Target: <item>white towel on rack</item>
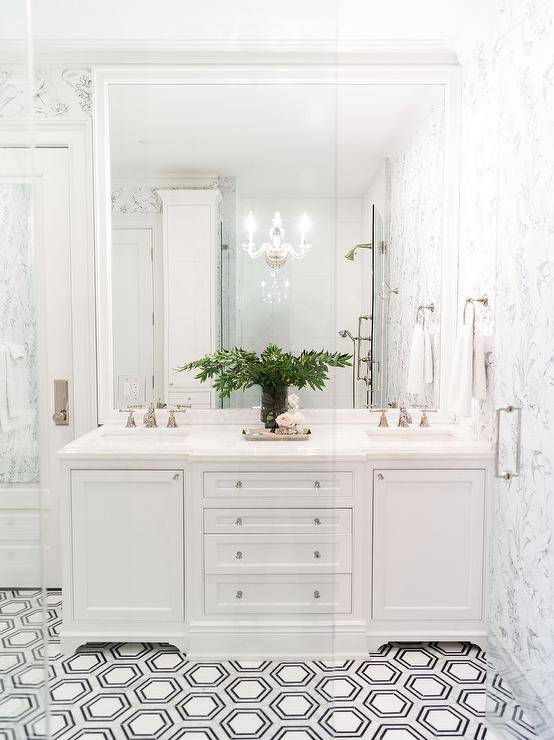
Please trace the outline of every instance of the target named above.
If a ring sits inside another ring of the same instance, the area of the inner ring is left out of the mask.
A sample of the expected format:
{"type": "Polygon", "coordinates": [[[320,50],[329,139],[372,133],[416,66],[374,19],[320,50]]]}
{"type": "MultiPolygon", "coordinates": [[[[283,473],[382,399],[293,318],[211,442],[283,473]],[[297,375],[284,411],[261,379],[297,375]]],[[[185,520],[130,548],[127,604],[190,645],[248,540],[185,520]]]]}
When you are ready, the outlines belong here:
{"type": "Polygon", "coordinates": [[[473,330],[471,324],[463,324],[457,338],[449,390],[449,406],[456,415],[465,417],[471,415],[471,401],[473,389],[473,330]]]}
{"type": "Polygon", "coordinates": [[[488,394],[487,387],[486,355],[490,348],[490,337],[484,334],[478,326],[474,328],[471,323],[462,326],[457,339],[449,391],[449,406],[456,415],[462,417],[469,417],[471,413],[472,399],[485,400],[488,394]]]}
{"type": "Polygon", "coordinates": [[[6,433],[31,423],[31,416],[29,402],[29,390],[27,364],[25,348],[21,345],[9,342],[0,343],[0,428],[2,432],[6,433]]]}
{"type": "Polygon", "coordinates": [[[424,328],[424,384],[432,384],[434,380],[434,362],[433,339],[431,332],[426,328],[424,328]]]}
{"type": "Polygon", "coordinates": [[[408,393],[422,395],[425,391],[425,368],[426,370],[425,333],[422,325],[418,321],[414,327],[411,343],[406,390],[408,393]]]}

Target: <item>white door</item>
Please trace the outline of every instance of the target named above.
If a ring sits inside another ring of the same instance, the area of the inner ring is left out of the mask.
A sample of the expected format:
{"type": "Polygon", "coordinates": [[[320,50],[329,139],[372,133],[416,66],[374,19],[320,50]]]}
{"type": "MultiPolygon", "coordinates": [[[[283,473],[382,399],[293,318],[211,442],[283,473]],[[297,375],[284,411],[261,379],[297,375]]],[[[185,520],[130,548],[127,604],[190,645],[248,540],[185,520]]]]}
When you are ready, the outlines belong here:
{"type": "Polygon", "coordinates": [[[483,589],[485,474],[483,470],[384,470],[375,473],[374,488],[374,525],[373,618],[391,620],[438,620],[481,619],[483,615],[483,589]]]}
{"type": "Polygon", "coordinates": [[[114,393],[116,408],[124,408],[130,405],[142,405],[154,399],[154,330],[153,255],[152,230],[147,228],[113,228],[112,233],[112,317],[113,339],[114,393]]]}
{"type": "MultiPolygon", "coordinates": [[[[0,146],[0,206],[2,210],[0,245],[3,266],[2,315],[0,322],[0,343],[4,348],[0,361],[8,362],[7,371],[21,383],[19,401],[24,411],[4,423],[0,431],[2,466],[0,470],[0,523],[0,547],[3,564],[0,569],[0,586],[37,586],[43,581],[47,587],[61,586],[60,525],[59,507],[61,480],[56,451],[73,438],[71,277],[70,244],[69,152],[67,148],[37,148],[32,163],[29,149],[0,146]],[[68,425],[56,426],[54,420],[54,379],[68,380],[68,425]],[[40,544],[40,521],[41,499],[44,510],[43,557],[41,568],[40,544]]],[[[0,378],[0,408],[10,402],[8,387],[0,378]]]]}

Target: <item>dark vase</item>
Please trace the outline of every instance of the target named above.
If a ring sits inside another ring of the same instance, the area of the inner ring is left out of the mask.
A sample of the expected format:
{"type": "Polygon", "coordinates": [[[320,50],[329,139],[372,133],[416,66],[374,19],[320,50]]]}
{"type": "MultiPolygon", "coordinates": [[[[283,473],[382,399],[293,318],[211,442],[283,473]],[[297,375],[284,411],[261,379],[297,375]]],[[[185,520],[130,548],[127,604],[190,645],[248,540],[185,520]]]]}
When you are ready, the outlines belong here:
{"type": "Polygon", "coordinates": [[[275,388],[271,387],[262,387],[261,402],[261,420],[267,429],[273,430],[277,427],[276,418],[287,410],[288,386],[275,388]]]}

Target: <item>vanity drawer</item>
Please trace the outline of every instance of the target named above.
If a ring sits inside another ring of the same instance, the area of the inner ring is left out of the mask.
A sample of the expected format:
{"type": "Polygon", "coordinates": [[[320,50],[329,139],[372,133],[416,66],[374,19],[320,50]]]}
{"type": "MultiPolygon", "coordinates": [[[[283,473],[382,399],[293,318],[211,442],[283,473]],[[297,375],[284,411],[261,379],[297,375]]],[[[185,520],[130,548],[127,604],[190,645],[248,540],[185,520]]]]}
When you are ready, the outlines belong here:
{"type": "Polygon", "coordinates": [[[351,535],[296,535],[273,535],[269,537],[264,535],[206,535],[204,539],[205,545],[205,572],[209,574],[224,573],[257,573],[268,572],[273,574],[290,572],[305,573],[316,571],[331,573],[351,573],[351,535]]]}
{"type": "Polygon", "coordinates": [[[243,498],[260,498],[291,497],[295,498],[304,496],[325,497],[351,497],[353,493],[353,472],[334,472],[329,473],[315,472],[237,472],[205,472],[203,482],[204,497],[216,497],[239,496],[243,498]]]}
{"type": "Polygon", "coordinates": [[[170,390],[168,394],[168,405],[170,406],[180,404],[190,404],[192,408],[204,409],[211,408],[212,403],[211,394],[209,391],[189,390],[176,390],[170,390]]]}
{"type": "Polygon", "coordinates": [[[206,575],[205,608],[207,614],[283,614],[322,613],[343,614],[351,612],[351,575],[323,575],[315,577],[311,575],[267,575],[206,575]]]}
{"type": "Polygon", "coordinates": [[[247,534],[305,534],[313,532],[320,534],[351,534],[351,509],[314,508],[310,509],[236,509],[206,509],[204,513],[204,532],[212,534],[222,534],[240,532],[247,534]]]}

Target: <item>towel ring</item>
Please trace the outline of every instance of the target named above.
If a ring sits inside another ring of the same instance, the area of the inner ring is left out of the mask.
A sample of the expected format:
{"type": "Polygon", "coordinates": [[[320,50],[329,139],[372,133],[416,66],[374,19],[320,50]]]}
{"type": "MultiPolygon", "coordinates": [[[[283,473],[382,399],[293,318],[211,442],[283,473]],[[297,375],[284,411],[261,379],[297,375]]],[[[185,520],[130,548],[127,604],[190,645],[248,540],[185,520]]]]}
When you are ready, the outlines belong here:
{"type": "Polygon", "coordinates": [[[433,313],[435,309],[435,304],[431,303],[427,305],[420,305],[416,312],[416,325],[419,321],[419,315],[421,311],[422,317],[422,324],[425,328],[426,315],[424,310],[428,310],[433,313]]]}
{"type": "Polygon", "coordinates": [[[487,295],[484,295],[478,298],[467,298],[465,302],[463,314],[463,324],[466,325],[467,311],[468,305],[471,305],[473,309],[472,319],[472,323],[473,329],[475,326],[476,312],[476,308],[475,304],[480,303],[484,306],[488,306],[488,302],[489,300],[487,295]]]}

